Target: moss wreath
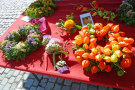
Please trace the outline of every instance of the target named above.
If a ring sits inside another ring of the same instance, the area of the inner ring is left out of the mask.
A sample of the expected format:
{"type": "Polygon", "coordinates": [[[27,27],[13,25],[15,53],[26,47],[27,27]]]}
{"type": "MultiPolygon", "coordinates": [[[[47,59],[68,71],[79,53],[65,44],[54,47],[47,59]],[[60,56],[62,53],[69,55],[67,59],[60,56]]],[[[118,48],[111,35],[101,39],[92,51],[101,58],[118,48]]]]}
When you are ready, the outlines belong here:
{"type": "Polygon", "coordinates": [[[38,28],[40,27],[37,25],[32,25],[34,26],[29,25],[25,25],[21,27],[20,26],[18,31],[13,31],[13,32],[8,34],[7,36],[6,34],[4,41],[0,43],[0,48],[3,52],[3,55],[4,53],[6,59],[9,60],[17,60],[17,62],[20,58],[20,60],[24,60],[27,55],[34,51],[40,46],[42,41],[41,42],[41,37],[42,35],[40,30],[38,28]]]}

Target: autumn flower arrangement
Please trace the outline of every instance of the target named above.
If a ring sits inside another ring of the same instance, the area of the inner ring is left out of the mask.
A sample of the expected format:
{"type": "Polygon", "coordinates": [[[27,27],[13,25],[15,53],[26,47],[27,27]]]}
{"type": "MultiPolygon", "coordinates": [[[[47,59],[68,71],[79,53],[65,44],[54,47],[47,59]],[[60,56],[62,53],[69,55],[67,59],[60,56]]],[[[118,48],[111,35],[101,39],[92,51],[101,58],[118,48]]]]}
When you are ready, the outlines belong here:
{"type": "Polygon", "coordinates": [[[0,43],[0,48],[2,51],[4,55],[7,60],[17,60],[17,61],[21,59],[21,60],[23,59],[24,60],[26,56],[37,49],[41,44],[41,36],[42,38],[41,32],[38,28],[38,25],[32,25],[34,26],[27,25],[23,25],[25,26],[20,27],[18,31],[14,31],[5,36],[5,37],[4,41],[0,43]],[[25,41],[21,41],[19,40],[23,40],[26,39],[25,41]]]}
{"type": "Polygon", "coordinates": [[[53,58],[54,70],[56,70],[60,73],[63,73],[69,71],[69,67],[67,65],[66,61],[62,59],[62,56],[59,56],[59,60],[60,59],[57,63],[55,59],[56,55],[60,55],[58,54],[62,55],[62,53],[66,55],[68,55],[64,50],[64,48],[60,42],[60,40],[56,38],[52,38],[52,40],[50,35],[45,35],[44,34],[42,43],[45,47],[45,72],[46,70],[46,53],[53,56],[53,58]]]}
{"type": "Polygon", "coordinates": [[[66,17],[66,21],[65,21],[61,19],[60,18],[60,22],[58,22],[55,24],[59,26],[58,27],[62,29],[62,30],[67,32],[68,34],[72,34],[76,32],[76,30],[81,29],[81,26],[76,23],[78,23],[75,19],[73,15],[73,13],[70,14],[72,15],[67,15],[66,17]]]}
{"type": "Polygon", "coordinates": [[[135,27],[135,0],[123,0],[123,3],[119,6],[121,7],[117,9],[117,14],[119,18],[120,21],[123,22],[128,25],[134,25],[135,27]]]}
{"type": "Polygon", "coordinates": [[[76,46],[71,49],[75,50],[74,54],[79,63],[80,63],[85,70],[90,72],[93,74],[97,73],[98,72],[109,72],[113,69],[117,70],[118,76],[122,76],[125,72],[126,73],[125,69],[130,67],[132,63],[131,56],[132,56],[134,52],[132,50],[132,44],[134,43],[134,39],[125,37],[125,33],[121,31],[119,31],[119,25],[114,25],[113,23],[109,23],[105,26],[104,27],[102,23],[95,23],[93,26],[89,25],[86,26],[82,28],[78,35],[76,35],[73,42],[72,43],[76,46]],[[104,46],[100,43],[104,43],[102,42],[106,42],[106,45],[104,46]]]}
{"type": "Polygon", "coordinates": [[[115,17],[116,19],[116,14],[114,12],[110,11],[108,11],[102,7],[99,7],[99,6],[96,0],[93,0],[91,4],[90,2],[90,4],[92,8],[86,7],[82,5],[76,5],[75,4],[74,9],[83,13],[84,12],[89,12],[93,15],[91,16],[97,16],[101,17],[106,20],[110,21],[114,21],[115,17]]]}
{"type": "Polygon", "coordinates": [[[26,9],[25,14],[26,15],[30,17],[31,18],[40,18],[44,16],[49,16],[53,14],[54,10],[56,7],[55,0],[38,0],[33,3],[26,9]]]}

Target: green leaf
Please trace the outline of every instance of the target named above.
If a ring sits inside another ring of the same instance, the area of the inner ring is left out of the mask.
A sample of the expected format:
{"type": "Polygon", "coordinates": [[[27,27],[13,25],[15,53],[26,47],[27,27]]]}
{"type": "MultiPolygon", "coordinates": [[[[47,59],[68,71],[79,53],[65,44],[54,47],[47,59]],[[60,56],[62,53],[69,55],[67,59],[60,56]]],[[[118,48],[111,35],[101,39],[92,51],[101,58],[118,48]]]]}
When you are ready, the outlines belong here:
{"type": "Polygon", "coordinates": [[[69,54],[62,50],[57,52],[62,53],[66,55],[67,55],[69,54]]]}
{"type": "Polygon", "coordinates": [[[82,26],[78,25],[75,25],[75,29],[82,29],[82,26]]]}
{"type": "Polygon", "coordinates": [[[125,73],[121,70],[117,72],[118,77],[119,76],[123,76],[124,74],[125,73]]]}
{"type": "Polygon", "coordinates": [[[75,50],[75,47],[71,47],[72,50],[75,50]]]}
{"type": "Polygon", "coordinates": [[[56,70],[56,62],[55,57],[55,53],[53,53],[53,60],[54,66],[54,70],[56,70]]]}

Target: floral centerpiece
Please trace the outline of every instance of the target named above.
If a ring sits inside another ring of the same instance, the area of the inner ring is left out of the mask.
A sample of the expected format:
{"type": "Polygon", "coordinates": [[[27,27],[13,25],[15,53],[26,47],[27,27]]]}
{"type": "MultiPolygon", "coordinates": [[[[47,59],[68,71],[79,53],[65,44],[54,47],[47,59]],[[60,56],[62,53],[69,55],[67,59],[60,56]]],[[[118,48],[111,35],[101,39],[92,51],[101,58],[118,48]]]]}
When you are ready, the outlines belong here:
{"type": "Polygon", "coordinates": [[[69,34],[71,34],[75,33],[77,29],[81,29],[81,26],[76,24],[79,22],[75,21],[74,15],[73,17],[73,12],[71,15],[67,15],[66,17],[66,21],[60,19],[61,22],[57,22],[56,25],[58,25],[58,27],[65,31],[69,34]]]}
{"type": "Polygon", "coordinates": [[[61,54],[62,55],[62,53],[66,55],[68,55],[64,50],[64,48],[60,42],[60,40],[56,38],[52,38],[52,40],[50,35],[45,35],[44,34],[42,43],[45,47],[45,72],[46,70],[46,53],[53,56],[53,58],[54,70],[58,70],[59,73],[63,73],[69,71],[69,67],[67,66],[66,61],[62,59],[62,57],[63,56],[59,56],[60,60],[56,63],[55,57],[57,57],[55,56],[61,54]]]}
{"type": "Polygon", "coordinates": [[[38,0],[33,3],[26,9],[25,14],[26,15],[30,17],[31,18],[40,18],[44,16],[49,16],[53,14],[54,10],[56,7],[55,0],[38,0]]]}
{"type": "Polygon", "coordinates": [[[117,9],[117,15],[119,16],[119,20],[122,22],[123,22],[128,25],[135,25],[135,0],[123,0],[123,3],[121,4],[119,9],[117,9]]]}
{"type": "Polygon", "coordinates": [[[19,61],[17,60],[22,59],[24,60],[27,55],[34,51],[40,46],[42,41],[41,40],[41,36],[42,38],[41,32],[38,28],[38,25],[32,25],[34,26],[26,25],[22,27],[20,27],[18,31],[14,31],[5,36],[5,38],[3,42],[1,42],[0,47],[0,48],[3,52],[4,55],[7,60],[15,60],[19,61]],[[19,40],[23,40],[26,39],[26,41],[21,41],[19,40]]]}
{"type": "Polygon", "coordinates": [[[73,42],[75,45],[76,46],[71,49],[75,50],[74,54],[76,58],[78,61],[86,71],[88,71],[92,72],[92,74],[99,72],[110,72],[113,68],[118,71],[118,76],[122,76],[125,72],[126,73],[125,69],[130,67],[132,63],[131,57],[134,52],[130,50],[132,50],[132,44],[134,43],[134,39],[125,37],[125,33],[120,31],[119,30],[119,25],[114,25],[111,23],[109,23],[105,26],[104,27],[102,23],[95,23],[95,25],[91,26],[92,25],[87,25],[87,26],[82,28],[78,35],[76,35],[73,42]],[[101,45],[104,43],[102,42],[106,42],[105,46],[101,45]]]}

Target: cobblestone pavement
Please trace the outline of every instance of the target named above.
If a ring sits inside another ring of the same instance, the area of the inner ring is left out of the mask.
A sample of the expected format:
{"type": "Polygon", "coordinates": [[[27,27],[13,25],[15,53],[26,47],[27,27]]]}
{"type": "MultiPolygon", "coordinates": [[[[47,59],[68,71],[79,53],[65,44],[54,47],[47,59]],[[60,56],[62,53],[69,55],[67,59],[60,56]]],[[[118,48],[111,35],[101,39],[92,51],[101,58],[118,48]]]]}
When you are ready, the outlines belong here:
{"type": "MultiPolygon", "coordinates": [[[[0,67],[0,90],[114,90],[114,88],[109,87],[105,87],[94,85],[78,82],[64,79],[53,77],[42,75],[37,74],[37,75],[40,80],[40,82],[39,82],[35,79],[31,73],[17,70],[6,68],[0,67]]],[[[34,0],[0,0],[0,37],[6,30],[19,16],[34,0]]]]}

